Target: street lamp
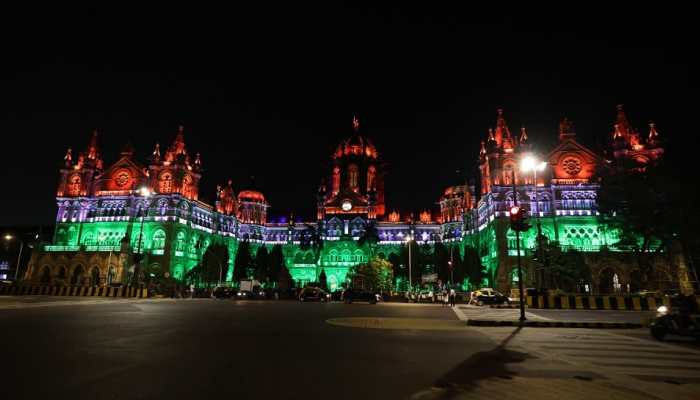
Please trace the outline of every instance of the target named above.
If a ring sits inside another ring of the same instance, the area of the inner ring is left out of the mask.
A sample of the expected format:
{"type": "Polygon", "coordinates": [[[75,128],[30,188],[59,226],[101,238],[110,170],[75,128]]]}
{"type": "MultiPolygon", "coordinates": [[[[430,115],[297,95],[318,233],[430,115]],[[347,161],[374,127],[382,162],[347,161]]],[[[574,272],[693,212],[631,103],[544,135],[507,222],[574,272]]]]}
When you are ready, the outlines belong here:
{"type": "Polygon", "coordinates": [[[141,217],[140,232],[138,237],[137,250],[137,261],[134,270],[134,280],[138,285],[140,278],[141,270],[140,265],[143,257],[141,256],[143,237],[143,232],[145,216],[145,213],[147,213],[149,208],[148,199],[154,194],[148,187],[144,186],[139,189],[139,193],[144,197],[146,201],[146,205],[145,210],[141,210],[141,217]]]}
{"type": "Polygon", "coordinates": [[[406,238],[406,243],[407,241],[409,259],[408,260],[409,272],[408,277],[409,289],[409,293],[412,289],[412,258],[411,241],[413,241],[413,237],[409,234],[406,238]]]}
{"type": "MultiPolygon", "coordinates": [[[[21,257],[23,249],[24,244],[23,240],[19,239],[20,244],[20,248],[15,269],[15,275],[14,280],[17,281],[18,279],[18,274],[20,267],[21,257]]],[[[8,242],[14,239],[15,238],[14,236],[10,234],[5,234],[4,239],[8,242]]]]}
{"type": "MultiPolygon", "coordinates": [[[[538,250],[542,251],[542,238],[543,238],[541,226],[538,195],[537,180],[537,172],[543,172],[547,165],[547,162],[538,160],[535,156],[528,155],[521,161],[521,169],[525,172],[533,171],[533,181],[536,211],[537,233],[537,242],[538,250]]],[[[540,288],[544,277],[537,276],[537,278],[540,288]]],[[[533,211],[532,206],[530,211],[533,211]]]]}

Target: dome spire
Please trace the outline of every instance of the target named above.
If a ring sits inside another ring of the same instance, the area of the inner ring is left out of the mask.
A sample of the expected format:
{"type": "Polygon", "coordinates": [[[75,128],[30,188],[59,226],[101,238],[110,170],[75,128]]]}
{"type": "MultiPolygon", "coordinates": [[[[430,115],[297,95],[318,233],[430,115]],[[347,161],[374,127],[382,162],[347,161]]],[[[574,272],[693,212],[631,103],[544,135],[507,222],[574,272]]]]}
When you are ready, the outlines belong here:
{"type": "Polygon", "coordinates": [[[353,120],[352,122],[354,131],[357,133],[359,130],[359,125],[360,127],[359,121],[356,115],[353,115],[353,120]]]}

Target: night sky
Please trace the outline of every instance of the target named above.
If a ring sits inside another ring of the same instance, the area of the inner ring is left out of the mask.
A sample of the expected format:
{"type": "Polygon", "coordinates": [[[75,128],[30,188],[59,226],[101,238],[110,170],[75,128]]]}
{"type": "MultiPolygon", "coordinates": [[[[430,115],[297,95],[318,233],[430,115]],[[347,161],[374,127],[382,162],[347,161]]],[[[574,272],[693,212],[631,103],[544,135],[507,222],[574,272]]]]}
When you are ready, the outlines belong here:
{"type": "Polygon", "coordinates": [[[574,122],[580,141],[599,150],[612,130],[616,104],[623,102],[633,125],[646,135],[651,118],[668,143],[668,157],[682,175],[696,166],[693,159],[698,142],[695,92],[693,26],[689,11],[653,9],[533,9],[375,9],[347,6],[314,8],[263,6],[258,8],[84,9],[7,13],[3,15],[2,73],[0,79],[3,193],[0,197],[0,225],[51,224],[55,217],[55,188],[61,163],[67,147],[83,152],[93,129],[100,130],[100,146],[107,165],[115,161],[123,145],[130,140],[143,163],[157,140],[165,147],[172,142],[178,125],[184,125],[188,151],[201,153],[205,170],[199,197],[212,204],[216,185],[232,178],[236,192],[254,185],[267,196],[273,217],[294,213],[311,219],[315,208],[315,190],[329,170],[330,153],[340,140],[352,134],[352,115],[358,115],[362,132],[373,140],[388,167],[386,186],[388,209],[415,210],[433,208],[444,187],[475,177],[479,142],[495,124],[496,108],[503,107],[512,133],[525,126],[531,139],[543,149],[555,142],[559,118],[566,116],[574,122]]]}

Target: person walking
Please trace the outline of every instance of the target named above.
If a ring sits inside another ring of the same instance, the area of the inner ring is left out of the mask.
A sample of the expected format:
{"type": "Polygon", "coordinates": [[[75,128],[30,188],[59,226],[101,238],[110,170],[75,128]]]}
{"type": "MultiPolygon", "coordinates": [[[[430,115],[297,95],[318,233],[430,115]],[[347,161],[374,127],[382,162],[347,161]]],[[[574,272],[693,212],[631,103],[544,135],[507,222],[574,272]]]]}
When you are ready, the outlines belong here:
{"type": "Polygon", "coordinates": [[[455,306],[456,300],[456,293],[454,289],[452,288],[451,287],[449,294],[450,302],[450,306],[453,307],[455,306]]]}
{"type": "Polygon", "coordinates": [[[446,289],[443,289],[442,292],[442,305],[443,307],[447,306],[449,301],[449,297],[448,293],[446,289]]]}
{"type": "Polygon", "coordinates": [[[193,283],[191,283],[189,288],[190,290],[190,299],[193,299],[194,291],[195,287],[193,283]]]}

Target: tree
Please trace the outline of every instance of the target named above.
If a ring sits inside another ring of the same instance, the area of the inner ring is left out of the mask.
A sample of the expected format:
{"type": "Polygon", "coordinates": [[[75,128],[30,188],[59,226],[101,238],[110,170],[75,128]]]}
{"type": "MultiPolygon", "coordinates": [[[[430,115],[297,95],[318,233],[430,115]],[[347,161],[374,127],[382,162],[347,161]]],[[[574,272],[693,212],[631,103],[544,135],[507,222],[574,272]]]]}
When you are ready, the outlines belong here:
{"type": "Polygon", "coordinates": [[[234,281],[239,281],[249,278],[248,271],[247,269],[252,265],[252,259],[250,249],[250,242],[246,239],[240,242],[234,261],[234,266],[233,277],[234,281]]]}
{"type": "Polygon", "coordinates": [[[589,268],[582,253],[576,250],[563,251],[557,242],[543,242],[540,249],[537,253],[537,262],[543,264],[543,278],[546,284],[544,286],[557,289],[561,289],[567,292],[581,292],[586,284],[591,284],[591,273],[589,268]]]}
{"type": "Polygon", "coordinates": [[[257,250],[254,263],[255,267],[255,279],[261,282],[266,282],[273,279],[270,275],[270,262],[268,250],[265,246],[260,246],[257,250]]]}
{"type": "Polygon", "coordinates": [[[372,290],[382,292],[391,290],[393,286],[393,281],[394,277],[392,265],[386,260],[374,256],[368,263],[364,263],[353,266],[349,272],[353,279],[362,280],[364,288],[368,290],[372,290]]]}
{"type": "Polygon", "coordinates": [[[277,285],[281,293],[284,294],[288,292],[292,288],[293,282],[292,277],[288,270],[286,266],[282,266],[278,273],[277,280],[277,285]]]}
{"type": "Polygon", "coordinates": [[[358,240],[358,246],[362,247],[366,244],[369,248],[369,252],[370,258],[373,258],[375,254],[377,246],[380,240],[377,227],[375,221],[369,221],[365,223],[364,230],[362,234],[358,240]]]}
{"type": "Polygon", "coordinates": [[[285,260],[281,245],[277,244],[272,247],[268,259],[269,263],[268,266],[269,270],[269,274],[271,281],[276,282],[281,270],[286,267],[285,260]]]}
{"type": "Polygon", "coordinates": [[[679,225],[687,224],[679,214],[682,204],[675,198],[674,179],[662,165],[652,165],[643,170],[636,169],[628,165],[623,165],[618,168],[603,170],[601,176],[601,187],[598,193],[599,220],[606,229],[618,232],[620,240],[615,247],[632,252],[635,256],[642,279],[651,288],[653,274],[650,253],[668,252],[679,231],[679,225]]]}
{"type": "Polygon", "coordinates": [[[206,249],[200,264],[200,277],[201,281],[208,285],[224,280],[228,274],[229,254],[227,244],[212,243],[206,249]]]}
{"type": "Polygon", "coordinates": [[[310,224],[306,224],[306,228],[301,232],[300,243],[300,249],[304,251],[313,250],[315,258],[315,263],[317,267],[316,274],[316,278],[318,278],[318,263],[324,244],[320,230],[318,226],[310,224]]]}
{"type": "Polygon", "coordinates": [[[319,277],[319,285],[322,289],[326,290],[327,288],[327,277],[324,269],[322,269],[320,274],[319,277]]]}
{"type": "Polygon", "coordinates": [[[450,278],[449,262],[450,260],[449,252],[446,246],[441,242],[436,242],[434,247],[433,256],[433,264],[435,265],[436,271],[438,275],[438,279],[444,282],[449,282],[450,278]]]}
{"type": "Polygon", "coordinates": [[[462,269],[471,287],[480,287],[484,278],[486,277],[485,269],[481,262],[478,252],[473,246],[465,246],[464,251],[464,257],[462,263],[462,269]]]}
{"type": "Polygon", "coordinates": [[[412,286],[419,285],[422,273],[422,263],[420,246],[414,241],[410,241],[401,247],[401,251],[400,258],[401,262],[405,267],[405,276],[408,280],[408,273],[410,269],[412,286]],[[410,249],[410,268],[409,267],[409,245],[410,249]]]}

